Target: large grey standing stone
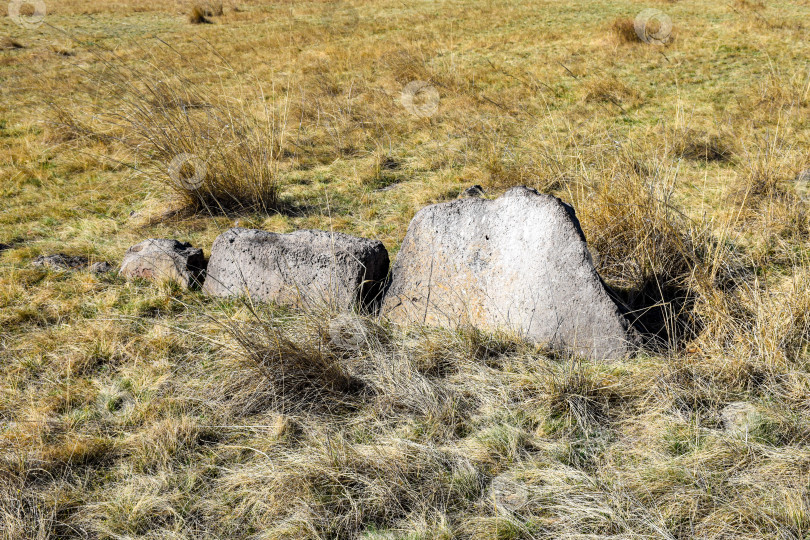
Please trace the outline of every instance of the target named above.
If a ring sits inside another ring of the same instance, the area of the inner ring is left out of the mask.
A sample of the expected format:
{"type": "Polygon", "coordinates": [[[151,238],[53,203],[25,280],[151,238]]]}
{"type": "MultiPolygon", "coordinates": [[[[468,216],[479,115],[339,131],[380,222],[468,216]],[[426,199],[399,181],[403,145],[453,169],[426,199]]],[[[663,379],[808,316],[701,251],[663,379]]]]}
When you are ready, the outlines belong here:
{"type": "Polygon", "coordinates": [[[148,239],[128,249],[124,256],[119,274],[127,278],[143,278],[158,281],[173,281],[185,288],[189,288],[199,284],[202,280],[202,275],[205,270],[205,259],[202,249],[194,248],[190,244],[171,239],[148,239]]]}
{"type": "Polygon", "coordinates": [[[342,233],[313,230],[301,230],[285,234],[236,227],[218,236],[213,245],[203,290],[208,294],[219,297],[245,295],[256,301],[271,301],[281,304],[303,307],[329,307],[339,310],[347,310],[357,307],[367,307],[377,300],[382,282],[387,276],[389,265],[388,252],[381,242],[347,235],[342,233]]]}
{"type": "Polygon", "coordinates": [[[620,308],[612,299],[592,263],[582,230],[572,208],[556,198],[525,187],[515,187],[496,200],[470,198],[429,206],[418,212],[411,222],[392,271],[392,281],[383,302],[382,313],[395,322],[448,326],[469,325],[490,329],[515,330],[531,341],[546,343],[556,349],[569,349],[597,359],[619,358],[630,351],[632,331],[620,308]]]}

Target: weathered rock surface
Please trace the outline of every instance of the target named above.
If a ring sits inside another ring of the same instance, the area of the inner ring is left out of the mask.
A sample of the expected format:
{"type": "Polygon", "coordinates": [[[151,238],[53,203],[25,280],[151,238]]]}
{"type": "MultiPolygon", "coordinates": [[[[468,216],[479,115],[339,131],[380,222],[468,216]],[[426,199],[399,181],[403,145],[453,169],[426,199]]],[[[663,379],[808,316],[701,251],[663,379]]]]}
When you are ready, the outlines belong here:
{"type": "Polygon", "coordinates": [[[396,322],[452,326],[468,324],[489,329],[510,329],[533,341],[545,343],[556,349],[570,349],[597,359],[619,358],[630,353],[633,333],[619,306],[612,299],[592,264],[584,236],[573,209],[556,198],[525,187],[516,187],[495,200],[468,198],[426,207],[417,213],[410,225],[392,272],[392,282],[383,302],[382,313],[396,322]]]}
{"type": "Polygon", "coordinates": [[[200,284],[205,270],[205,259],[202,249],[194,248],[190,244],[171,239],[148,239],[128,249],[124,257],[119,274],[127,278],[143,278],[158,281],[173,281],[186,288],[190,288],[200,284]]]}
{"type": "Polygon", "coordinates": [[[245,294],[256,301],[273,301],[277,303],[298,306],[328,306],[340,310],[348,310],[358,305],[369,306],[379,297],[380,284],[388,274],[389,260],[387,251],[381,242],[342,234],[316,230],[300,230],[285,235],[253,229],[232,228],[219,236],[214,242],[203,289],[208,294],[221,297],[245,294]]]}

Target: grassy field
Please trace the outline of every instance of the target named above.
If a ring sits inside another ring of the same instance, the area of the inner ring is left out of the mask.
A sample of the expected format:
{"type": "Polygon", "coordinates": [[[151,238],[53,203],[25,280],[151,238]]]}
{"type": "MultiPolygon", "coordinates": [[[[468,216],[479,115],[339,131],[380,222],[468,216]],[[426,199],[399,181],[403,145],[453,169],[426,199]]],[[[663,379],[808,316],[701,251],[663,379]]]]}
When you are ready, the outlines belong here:
{"type": "Polygon", "coordinates": [[[662,1],[498,0],[280,2],[226,0],[224,6],[153,0],[49,0],[43,24],[23,26],[5,14],[0,20],[0,524],[3,538],[364,538],[777,538],[810,539],[810,216],[810,4],[807,0],[662,1]],[[451,199],[476,183],[492,198],[514,185],[529,185],[574,204],[602,276],[657,329],[662,345],[621,361],[600,363],[550,352],[506,334],[491,335],[472,329],[396,328],[380,320],[214,301],[195,291],[82,271],[51,271],[31,265],[36,256],[61,252],[119,264],[126,248],[146,238],[175,238],[205,249],[233,223],[280,232],[304,228],[330,229],[382,240],[394,258],[413,214],[425,205],[451,199]],[[208,169],[202,196],[179,187],[168,174],[175,155],[196,154],[208,169]],[[662,10],[673,22],[663,45],[639,40],[632,21],[647,8],[662,10]],[[341,343],[334,335],[345,324],[362,326],[360,342],[341,343]],[[407,93],[413,80],[430,85],[411,105],[407,93]],[[725,421],[731,406],[746,411],[736,428],[725,421]]]}

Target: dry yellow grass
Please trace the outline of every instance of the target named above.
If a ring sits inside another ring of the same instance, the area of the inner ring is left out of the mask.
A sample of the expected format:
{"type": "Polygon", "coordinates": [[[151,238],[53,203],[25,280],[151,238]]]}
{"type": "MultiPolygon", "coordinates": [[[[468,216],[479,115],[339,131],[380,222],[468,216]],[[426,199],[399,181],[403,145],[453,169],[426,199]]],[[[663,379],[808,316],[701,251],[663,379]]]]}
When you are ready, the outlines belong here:
{"type": "Polygon", "coordinates": [[[0,383],[0,529],[4,538],[806,538],[810,532],[810,432],[808,208],[808,5],[793,1],[677,2],[415,2],[185,2],[68,0],[47,3],[46,24],[30,29],[0,17],[0,383]],[[210,301],[199,294],[78,271],[56,272],[30,267],[36,255],[59,252],[118,262],[126,248],[147,237],[176,237],[206,248],[232,222],[283,232],[298,228],[328,228],[381,239],[394,254],[416,209],[448,199],[475,183],[493,197],[514,184],[528,184],[574,204],[603,275],[658,338],[643,355],[608,365],[553,354],[509,336],[469,330],[395,329],[381,321],[210,301]],[[639,40],[632,21],[646,7],[667,13],[678,39],[654,46],[639,40]],[[755,409],[743,431],[722,429],[722,408],[743,400],[755,409]],[[335,341],[335,327],[362,328],[360,340],[335,341]],[[184,153],[200,159],[206,174],[196,178],[196,161],[173,160],[184,153]],[[189,24],[194,8],[213,24],[189,24]],[[414,80],[423,93],[402,96],[414,80]]]}

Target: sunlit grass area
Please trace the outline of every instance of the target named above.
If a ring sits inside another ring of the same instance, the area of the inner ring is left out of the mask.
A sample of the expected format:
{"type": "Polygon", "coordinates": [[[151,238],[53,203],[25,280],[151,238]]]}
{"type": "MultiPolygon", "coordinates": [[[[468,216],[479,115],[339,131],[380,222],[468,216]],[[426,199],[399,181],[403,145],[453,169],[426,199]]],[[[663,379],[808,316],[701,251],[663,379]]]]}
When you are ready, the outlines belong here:
{"type": "Polygon", "coordinates": [[[810,118],[809,3],[802,1],[550,1],[186,2],[49,0],[41,24],[20,25],[4,12],[0,24],[0,525],[4,538],[806,538],[810,532],[810,428],[808,223],[810,118]],[[574,205],[602,276],[630,306],[645,306],[663,345],[611,364],[558,354],[512,336],[471,329],[398,328],[381,319],[211,300],[198,291],[78,270],[56,271],[31,265],[38,255],[61,253],[118,264],[127,248],[147,238],[177,238],[209,251],[214,237],[235,224],[280,232],[316,227],[382,240],[394,258],[414,212],[429,204],[450,200],[477,183],[491,199],[514,185],[528,185],[574,205]],[[201,189],[187,189],[188,165],[174,160],[185,153],[199,159],[206,171],[201,189]],[[640,36],[635,23],[646,8],[662,12],[640,36]],[[334,338],[345,323],[362,337],[349,343],[334,338]]]}

